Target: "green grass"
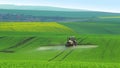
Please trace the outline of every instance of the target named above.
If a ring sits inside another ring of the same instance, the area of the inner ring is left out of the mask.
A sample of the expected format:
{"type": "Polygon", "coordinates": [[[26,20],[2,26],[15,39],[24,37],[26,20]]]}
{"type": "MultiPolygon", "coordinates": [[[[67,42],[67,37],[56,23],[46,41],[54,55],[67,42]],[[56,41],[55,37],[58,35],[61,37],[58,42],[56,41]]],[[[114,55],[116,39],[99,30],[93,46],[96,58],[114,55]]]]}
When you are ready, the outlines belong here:
{"type": "Polygon", "coordinates": [[[70,22],[66,23],[59,23],[66,26],[72,29],[78,33],[81,34],[116,34],[114,35],[118,34],[119,36],[120,32],[120,26],[119,28],[120,24],[118,23],[119,24],[112,22],[114,23],[105,22],[107,23],[95,22],[75,22],[69,23],[70,22]]]}
{"type": "MultiPolygon", "coordinates": [[[[119,48],[119,42],[120,36],[108,35],[109,36],[105,35],[86,35],[88,36],[81,35],[77,35],[77,38],[82,38],[87,37],[83,42],[82,40],[81,45],[88,45],[93,44],[91,45],[96,45],[99,47],[97,48],[84,49],[78,48],[80,49],[76,49],[65,59],[63,60],[65,61],[74,61],[91,62],[120,62],[118,59],[120,59],[119,50],[120,46],[119,48]],[[114,57],[116,58],[113,58],[114,57]]],[[[64,47],[64,46],[67,36],[63,35],[64,36],[60,35],[62,36],[51,36],[47,37],[41,36],[42,37],[38,36],[37,38],[37,36],[33,39],[23,44],[22,44],[18,47],[13,48],[9,49],[7,49],[8,51],[11,50],[16,52],[11,54],[7,53],[1,53],[1,60],[7,60],[5,59],[10,60],[12,59],[17,60],[30,60],[32,57],[32,60],[38,60],[38,59],[42,61],[48,61],[48,59],[52,58],[56,54],[61,52],[63,50],[49,50],[41,51],[37,50],[38,48],[46,46],[53,46],[54,49],[54,46],[58,46],[60,45],[64,47]],[[50,56],[47,55],[51,54],[50,55],[50,56]],[[23,56],[20,56],[21,55],[23,56]]],[[[7,48],[11,46],[14,46],[23,40],[27,38],[30,38],[28,37],[17,37],[13,36],[15,37],[8,37],[1,39],[0,40],[1,45],[0,43],[1,50],[7,48]]],[[[69,50],[67,51],[63,54],[63,56],[59,57],[58,56],[58,60],[57,59],[53,61],[57,61],[62,58],[68,51],[69,53],[69,50]]]]}
{"type": "Polygon", "coordinates": [[[9,61],[2,61],[4,62],[0,62],[0,67],[3,68],[7,67],[12,68],[62,68],[60,67],[65,68],[119,68],[120,66],[120,64],[118,63],[98,63],[90,62],[92,63],[82,62],[66,62],[68,61],[62,62],[52,62],[38,61],[40,62],[32,61],[16,61],[18,62],[14,61],[10,61],[12,62],[10,64],[9,61]]]}
{"type": "MultiPolygon", "coordinates": [[[[0,29],[1,30],[0,35],[0,51],[15,51],[12,53],[0,52],[0,67],[3,68],[7,67],[12,68],[41,68],[39,67],[46,68],[87,68],[119,68],[120,66],[120,53],[119,55],[120,49],[119,43],[120,45],[120,35],[104,34],[80,34],[72,33],[71,31],[75,32],[74,31],[67,27],[56,23],[53,24],[58,25],[59,25],[59,29],[58,28],[57,30],[61,29],[65,32],[61,33],[52,31],[51,29],[51,32],[34,32],[30,31],[27,32],[28,29],[24,29],[26,30],[26,32],[16,31],[2,31],[2,29],[0,29]],[[76,36],[78,42],[81,41],[79,46],[80,48],[74,49],[68,56],[63,59],[64,56],[71,51],[71,48],[68,49],[62,54],[53,60],[49,62],[47,61],[52,58],[61,52],[62,52],[65,46],[64,46],[67,39],[67,38],[72,35],[76,36]],[[82,46],[86,46],[88,45],[94,45],[98,47],[96,48],[81,48],[81,45],[82,46]],[[53,49],[44,50],[40,50],[41,47],[52,47],[53,49]],[[55,47],[58,47],[63,49],[55,49],[55,47]],[[71,33],[68,33],[69,31],[71,33]],[[68,32],[66,32],[67,30],[68,32]],[[85,40],[82,40],[83,39],[85,40]],[[59,61],[60,60],[62,61],[59,61]]],[[[31,24],[33,25],[32,23],[28,23],[28,26],[27,23],[26,23],[21,23],[26,25],[25,26],[29,27],[31,30],[30,26],[29,26],[31,24]]],[[[12,24],[14,25],[14,23],[8,24],[0,23],[3,25],[3,24],[9,26],[12,24]]],[[[22,26],[19,28],[20,27],[15,27],[16,30],[21,28],[22,26]]],[[[40,23],[36,23],[37,25],[41,26],[40,23]]],[[[79,24],[81,23],[76,23],[76,27],[79,24]]],[[[20,23],[16,23],[18,24],[15,25],[22,24],[20,23]]],[[[47,24],[49,23],[45,23],[43,24],[47,24]]],[[[48,24],[52,24],[54,23],[50,23],[48,24]]],[[[54,27],[54,29],[52,30],[56,30],[54,27]]],[[[36,26],[35,23],[33,24],[36,26]]],[[[85,24],[82,25],[86,25],[86,22],[85,24]]],[[[73,27],[75,25],[74,23],[73,27]]],[[[112,26],[111,23],[110,26],[112,26]]],[[[39,27],[40,29],[42,28],[40,27],[39,27]]],[[[68,23],[63,23],[66,24],[68,23]]],[[[106,25],[108,25],[107,23],[106,25]]],[[[5,27],[1,27],[3,28],[5,27]]],[[[76,28],[75,26],[74,28],[76,28]]],[[[48,26],[49,28],[49,25],[48,26]]],[[[13,25],[12,27],[13,28],[13,25]]]]}

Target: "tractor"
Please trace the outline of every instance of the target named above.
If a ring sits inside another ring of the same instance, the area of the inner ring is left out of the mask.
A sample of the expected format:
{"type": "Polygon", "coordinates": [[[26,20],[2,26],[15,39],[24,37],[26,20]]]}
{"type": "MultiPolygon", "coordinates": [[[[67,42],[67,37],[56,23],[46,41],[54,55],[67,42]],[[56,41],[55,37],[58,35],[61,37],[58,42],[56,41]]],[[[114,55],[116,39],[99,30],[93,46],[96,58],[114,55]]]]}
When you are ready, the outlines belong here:
{"type": "Polygon", "coordinates": [[[65,46],[68,47],[72,47],[77,45],[77,42],[74,36],[70,36],[72,37],[69,37],[67,41],[65,46]]]}

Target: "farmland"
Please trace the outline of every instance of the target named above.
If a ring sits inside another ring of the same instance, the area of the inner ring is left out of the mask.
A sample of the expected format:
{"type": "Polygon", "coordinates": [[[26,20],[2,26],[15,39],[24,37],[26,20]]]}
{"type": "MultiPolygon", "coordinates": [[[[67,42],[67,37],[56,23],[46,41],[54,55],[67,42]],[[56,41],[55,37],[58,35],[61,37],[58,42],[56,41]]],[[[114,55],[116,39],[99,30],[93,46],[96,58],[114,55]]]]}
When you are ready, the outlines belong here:
{"type": "MultiPolygon", "coordinates": [[[[38,67],[47,68],[62,68],[60,67],[67,68],[119,68],[120,66],[119,61],[120,63],[120,54],[119,56],[120,49],[119,43],[120,45],[120,37],[119,33],[110,34],[104,31],[102,34],[98,34],[97,29],[95,32],[91,32],[95,34],[93,34],[85,33],[88,32],[85,28],[81,28],[83,29],[87,32],[82,32],[83,34],[80,34],[81,32],[76,32],[80,30],[82,30],[76,26],[78,25],[82,25],[82,26],[87,24],[83,23],[85,24],[77,23],[72,23],[66,24],[68,23],[43,22],[15,22],[17,23],[11,22],[6,22],[2,23],[1,21],[0,26],[0,67],[3,68],[7,67],[12,68],[27,68],[25,67],[32,68],[40,68],[38,67]],[[76,36],[76,38],[78,42],[79,45],[75,48],[68,48],[66,49],[64,45],[65,45],[67,38],[72,35],[76,36]],[[58,54],[61,54],[59,53],[63,53],[57,57],[54,57],[58,54]],[[76,27],[73,26],[75,25],[76,27]]],[[[108,27],[112,27],[119,26],[117,25],[111,25],[108,27]]],[[[118,27],[116,27],[117,30],[118,27]]],[[[100,26],[103,24],[99,25],[100,26]]]]}
{"type": "Polygon", "coordinates": [[[62,24],[72,29],[78,33],[81,34],[105,34],[118,35],[120,34],[120,28],[119,30],[120,24],[119,23],[111,22],[67,22],[69,23],[65,22],[67,23],[61,22],[59,23],[62,24]]]}
{"type": "Polygon", "coordinates": [[[15,32],[13,31],[20,32],[59,32],[64,33],[65,31],[65,30],[69,32],[72,32],[72,30],[62,25],[58,24],[54,22],[50,23],[52,22],[49,23],[45,22],[42,23],[38,22],[33,23],[35,22],[27,22],[29,23],[21,22],[23,23],[19,22],[15,23],[10,22],[12,23],[8,22],[10,23],[3,22],[5,23],[0,23],[0,31],[9,31],[7,32],[11,31],[15,32]]]}

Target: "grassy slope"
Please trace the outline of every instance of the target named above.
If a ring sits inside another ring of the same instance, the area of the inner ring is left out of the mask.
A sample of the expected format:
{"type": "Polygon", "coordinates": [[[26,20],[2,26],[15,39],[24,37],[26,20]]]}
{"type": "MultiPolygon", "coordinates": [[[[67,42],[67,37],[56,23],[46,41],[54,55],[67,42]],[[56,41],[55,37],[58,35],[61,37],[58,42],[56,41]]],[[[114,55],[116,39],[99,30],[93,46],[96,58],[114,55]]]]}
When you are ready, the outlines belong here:
{"type": "Polygon", "coordinates": [[[73,22],[71,23],[61,23],[61,24],[66,26],[74,30],[80,34],[120,34],[120,28],[119,30],[120,26],[119,28],[120,24],[118,23],[119,24],[115,23],[108,23],[94,22],[73,22]]]}
{"type": "MultiPolygon", "coordinates": [[[[63,48],[64,46],[63,42],[64,44],[67,36],[63,35],[51,35],[47,37],[41,35],[41,38],[40,36],[35,38],[19,47],[8,49],[9,50],[16,51],[13,53],[8,53],[0,52],[0,58],[1,60],[0,65],[3,67],[5,67],[4,64],[8,64],[7,66],[16,68],[18,65],[21,66],[25,67],[26,66],[36,66],[41,67],[41,66],[46,68],[46,64],[47,65],[50,67],[55,67],[53,66],[59,67],[60,67],[59,64],[62,63],[61,66],[67,68],[65,67],[71,68],[76,67],[80,68],[79,67],[85,68],[83,67],[91,68],[95,67],[96,68],[109,68],[109,67],[113,68],[115,67],[119,68],[119,62],[120,57],[119,52],[119,44],[120,36],[108,35],[87,35],[87,39],[86,39],[81,43],[88,43],[95,44],[99,47],[97,48],[82,48],[76,49],[61,62],[59,62],[64,56],[65,55],[70,51],[70,49],[66,51],[60,56],[51,62],[47,62],[48,60],[56,55],[62,51],[61,49],[59,50],[37,50],[41,47],[52,46],[54,49],[54,46],[59,45],[57,46],[62,45],[63,48]],[[52,66],[52,64],[53,64],[55,65],[52,66]],[[5,63],[1,63],[3,62],[5,63]],[[12,63],[9,63],[10,62],[12,63]],[[26,64],[23,64],[24,63],[26,64]],[[67,64],[69,65],[66,65],[67,64]]],[[[2,38],[0,39],[0,43],[2,42],[1,48],[0,50],[5,49],[3,48],[8,48],[8,47],[16,45],[18,43],[28,37],[21,37],[13,36],[15,37],[10,37],[2,38]],[[2,46],[5,45],[7,46],[2,46]]],[[[86,35],[77,35],[78,38],[82,38],[86,37],[86,35]]]]}
{"type": "MultiPolygon", "coordinates": [[[[77,49],[69,56],[64,60],[69,61],[77,61],[96,62],[120,62],[118,59],[120,59],[119,50],[120,46],[119,48],[119,42],[120,36],[108,35],[87,35],[87,38],[83,41],[82,40],[81,44],[94,44],[98,46],[98,48],[88,49],[90,48],[86,49],[77,49]],[[113,58],[114,57],[116,58],[113,58]]],[[[31,56],[33,61],[38,59],[46,61],[51,58],[49,57],[51,56],[52,58],[56,52],[56,54],[58,53],[62,51],[63,50],[51,50],[43,51],[35,50],[42,46],[53,46],[53,47],[57,45],[62,45],[64,48],[64,44],[66,40],[67,36],[63,35],[55,35],[57,36],[52,35],[45,37],[41,35],[41,38],[39,35],[37,38],[37,36],[33,39],[28,41],[25,43],[20,44],[20,46],[13,48],[7,49],[8,51],[11,50],[16,52],[12,54],[0,53],[2,54],[1,58],[2,59],[9,59],[9,60],[13,59],[16,60],[14,59],[20,60],[18,59],[30,60],[31,56]],[[23,56],[18,56],[21,54],[23,56]],[[47,55],[51,54],[52,55],[48,56],[47,55]],[[3,56],[4,56],[7,55],[6,57],[2,57],[3,56]],[[15,56],[12,56],[13,55],[15,56]],[[17,56],[19,57],[16,57],[17,56]]],[[[1,39],[0,40],[1,46],[0,50],[3,50],[9,47],[14,46],[20,42],[27,38],[30,38],[28,37],[19,37],[16,36],[12,37],[8,37],[1,39]]],[[[86,35],[84,36],[85,35],[81,36],[83,35],[79,36],[76,37],[80,38],[85,38],[86,36],[86,35]]],[[[59,57],[58,60],[60,59],[59,57]]]]}
{"type": "MultiPolygon", "coordinates": [[[[61,66],[58,65],[62,62],[56,62],[57,61],[61,59],[69,50],[64,53],[64,54],[60,56],[56,59],[54,60],[55,62],[52,62],[48,63],[47,61],[52,57],[61,52],[63,50],[51,50],[41,51],[37,50],[39,47],[44,46],[50,46],[62,45],[64,48],[64,44],[66,40],[66,38],[70,35],[68,34],[55,34],[56,32],[52,34],[45,34],[47,33],[42,34],[30,35],[15,35],[15,34],[10,36],[6,34],[1,34],[0,41],[1,45],[0,43],[0,50],[5,50],[3,49],[15,51],[15,53],[8,53],[0,52],[0,59],[5,63],[0,63],[1,66],[5,67],[4,65],[7,63],[9,67],[13,67],[12,66],[15,68],[17,67],[17,64],[24,67],[27,66],[38,66],[46,67],[47,64],[50,67],[54,67],[54,66],[58,67],[62,67],[60,66],[67,68],[65,67],[71,68],[69,67],[73,68],[76,67],[81,68],[79,67],[86,68],[94,68],[92,67],[99,68],[107,68],[111,67],[112,68],[116,67],[119,68],[119,64],[114,63],[116,62],[120,62],[119,59],[120,59],[119,50],[120,46],[119,48],[120,36],[118,35],[74,35],[78,38],[83,38],[87,37],[83,42],[82,40],[81,44],[95,44],[99,47],[98,48],[88,49],[82,49],[82,48],[74,50],[68,57],[63,60],[61,66]],[[11,48],[9,49],[5,49],[11,46],[14,46],[22,41],[32,36],[34,37],[36,37],[31,40],[30,40],[23,44],[23,43],[18,45],[20,45],[20,47],[11,48]],[[108,63],[102,63],[104,62],[110,62],[108,63]],[[86,62],[87,63],[82,63],[82,62],[86,62]],[[95,63],[90,63],[90,62],[94,62],[95,63]],[[27,62],[24,64],[22,63],[27,62]],[[109,65],[112,64],[113,66],[109,65]],[[8,63],[11,62],[13,63],[8,63]],[[28,64],[29,63],[31,64],[28,64]]],[[[15,23],[10,23],[13,24],[15,23]]],[[[18,26],[17,28],[19,28],[18,26]]]]}
{"type": "Polygon", "coordinates": [[[11,31],[16,32],[51,32],[56,33],[54,32],[59,33],[61,33],[72,32],[72,30],[64,26],[54,22],[49,23],[51,22],[43,22],[45,23],[41,22],[43,23],[37,22],[26,22],[28,23],[22,22],[23,23],[19,22],[15,22],[17,23],[0,23],[0,31],[9,31],[13,32],[11,31]]]}

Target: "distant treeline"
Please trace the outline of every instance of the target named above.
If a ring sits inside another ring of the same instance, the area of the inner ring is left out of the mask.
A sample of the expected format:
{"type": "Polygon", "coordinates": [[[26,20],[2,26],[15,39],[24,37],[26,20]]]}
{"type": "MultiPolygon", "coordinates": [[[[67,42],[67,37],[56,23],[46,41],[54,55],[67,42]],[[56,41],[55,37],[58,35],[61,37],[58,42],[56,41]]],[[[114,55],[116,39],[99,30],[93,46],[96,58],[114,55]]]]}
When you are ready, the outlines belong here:
{"type": "Polygon", "coordinates": [[[17,22],[95,22],[99,23],[100,21],[100,23],[104,22],[105,24],[105,22],[114,23],[119,23],[120,21],[120,19],[119,18],[115,19],[116,18],[110,19],[112,18],[108,19],[101,19],[98,17],[68,17],[54,16],[36,16],[30,15],[20,14],[6,13],[0,13],[0,22],[14,22],[12,21],[17,22]]]}
{"type": "MultiPolygon", "coordinates": [[[[69,22],[72,21],[73,22],[74,21],[74,22],[77,22],[77,21],[89,21],[90,20],[90,18],[89,19],[88,18],[71,18],[71,17],[58,17],[58,16],[55,17],[55,16],[53,17],[53,16],[50,17],[50,16],[32,16],[32,15],[24,15],[24,14],[0,14],[0,21],[26,21],[27,22],[28,21],[28,22],[32,22],[32,21],[51,22],[51,21],[53,22],[54,21],[54,22],[69,22]]],[[[93,19],[91,18],[91,19],[93,19]]]]}
{"type": "Polygon", "coordinates": [[[101,22],[99,23],[104,22],[115,22],[119,23],[120,21],[120,20],[118,17],[117,19],[115,18],[111,19],[113,18],[108,18],[104,19],[99,17],[107,17],[105,16],[109,17],[120,16],[120,13],[109,13],[105,12],[89,11],[76,11],[72,12],[68,11],[44,11],[28,10],[20,10],[4,9],[0,9],[0,22],[6,21],[5,22],[9,21],[7,22],[12,21],[12,22],[14,21],[18,21],[23,22],[21,21],[26,22],[34,22],[32,21],[38,22],[36,21],[41,22],[101,22]]]}

